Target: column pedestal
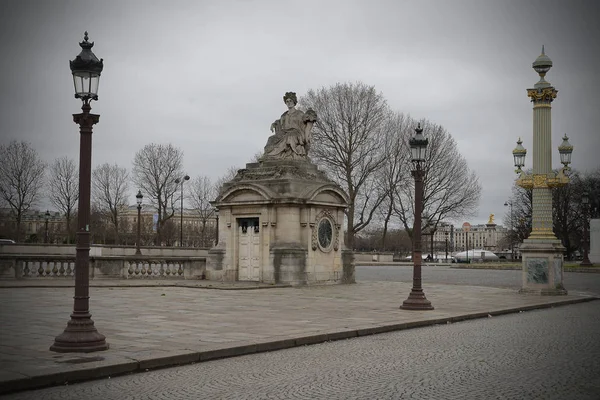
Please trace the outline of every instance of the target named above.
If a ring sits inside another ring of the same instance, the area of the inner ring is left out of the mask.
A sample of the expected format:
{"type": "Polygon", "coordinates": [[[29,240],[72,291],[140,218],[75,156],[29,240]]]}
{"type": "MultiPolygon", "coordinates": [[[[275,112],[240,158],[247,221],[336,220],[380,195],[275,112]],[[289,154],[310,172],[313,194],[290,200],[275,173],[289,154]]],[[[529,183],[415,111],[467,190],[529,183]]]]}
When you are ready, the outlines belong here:
{"type": "Polygon", "coordinates": [[[556,239],[549,239],[545,240],[537,239],[526,239],[520,247],[523,261],[522,266],[522,287],[518,293],[525,294],[548,295],[564,295],[568,294],[563,284],[564,271],[563,266],[564,259],[563,255],[565,250],[560,241],[556,239]]]}

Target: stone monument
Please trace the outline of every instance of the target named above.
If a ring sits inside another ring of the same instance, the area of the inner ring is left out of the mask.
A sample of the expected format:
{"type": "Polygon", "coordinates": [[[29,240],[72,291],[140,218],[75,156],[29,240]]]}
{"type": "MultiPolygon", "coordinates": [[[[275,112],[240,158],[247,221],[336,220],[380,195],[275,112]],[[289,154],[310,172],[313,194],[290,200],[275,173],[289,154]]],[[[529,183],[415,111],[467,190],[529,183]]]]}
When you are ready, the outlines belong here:
{"type": "Polygon", "coordinates": [[[218,210],[219,241],[209,252],[206,274],[208,280],[235,281],[254,281],[276,284],[283,283],[295,285],[322,283],[354,283],[354,265],[352,253],[345,249],[343,232],[344,212],[348,203],[348,198],[344,191],[313,164],[308,157],[313,124],[317,121],[317,115],[311,108],[305,112],[296,109],[297,99],[295,92],[288,92],[282,97],[288,109],[271,126],[272,135],[268,139],[260,162],[249,163],[229,182],[224,185],[213,204],[218,210]]]}
{"type": "Polygon", "coordinates": [[[519,293],[549,295],[566,295],[567,291],[563,285],[564,259],[563,253],[565,249],[553,232],[553,216],[552,189],[569,183],[568,173],[571,153],[574,147],[568,142],[566,134],[563,138],[563,143],[558,147],[564,167],[556,174],[552,170],[551,133],[551,106],[558,92],[545,78],[553,63],[542,48],[542,54],[531,65],[541,78],[532,88],[527,90],[527,94],[533,104],[533,160],[532,173],[528,174],[522,171],[526,150],[519,139],[513,153],[519,176],[517,184],[523,188],[532,190],[532,230],[530,236],[519,246],[522,257],[522,287],[519,293]]]}

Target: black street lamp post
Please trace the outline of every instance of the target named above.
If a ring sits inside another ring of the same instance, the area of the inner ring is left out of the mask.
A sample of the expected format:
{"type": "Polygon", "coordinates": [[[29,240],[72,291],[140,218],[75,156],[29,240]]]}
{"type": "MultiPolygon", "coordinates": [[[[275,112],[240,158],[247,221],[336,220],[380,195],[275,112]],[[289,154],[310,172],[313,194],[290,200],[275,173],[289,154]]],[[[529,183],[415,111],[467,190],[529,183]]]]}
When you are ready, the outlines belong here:
{"type": "Polygon", "coordinates": [[[48,210],[47,210],[45,214],[45,230],[44,243],[48,243],[49,239],[48,232],[48,226],[50,214],[48,210]]]}
{"type": "Polygon", "coordinates": [[[422,286],[421,270],[422,264],[421,235],[421,230],[423,203],[423,193],[424,189],[423,180],[425,173],[424,166],[428,139],[421,135],[423,131],[419,125],[415,130],[416,135],[409,140],[414,168],[412,174],[415,180],[415,197],[414,216],[413,239],[413,286],[408,297],[399,308],[409,310],[433,310],[434,308],[431,303],[425,296],[422,286]]]}
{"type": "Polygon", "coordinates": [[[181,194],[180,199],[181,203],[180,208],[180,235],[179,246],[182,247],[183,245],[183,197],[184,199],[183,192],[183,186],[184,182],[189,180],[191,178],[187,175],[186,175],[182,178],[177,178],[175,181],[176,185],[181,183],[181,194]]]}
{"type": "Polygon", "coordinates": [[[103,68],[103,60],[96,57],[92,51],[93,42],[88,42],[88,35],[85,31],[84,41],[79,43],[82,49],[81,53],[70,63],[75,87],[75,97],[83,101],[82,113],[73,115],[74,122],[80,126],[79,190],[75,273],[75,284],[74,307],[64,332],[57,336],[50,350],[57,352],[90,352],[107,350],[109,346],[105,340],[105,336],[99,333],[95,327],[89,311],[89,261],[90,239],[90,198],[91,176],[92,140],[92,128],[99,120],[99,115],[90,113],[91,109],[90,102],[98,99],[97,92],[100,75],[103,68]]]}
{"type": "Polygon", "coordinates": [[[589,219],[589,196],[587,192],[584,192],[581,199],[583,207],[583,213],[584,217],[583,226],[583,258],[580,264],[582,266],[591,266],[593,265],[589,259],[589,249],[590,245],[588,225],[589,219]]]}
{"type": "Polygon", "coordinates": [[[136,246],[136,250],[135,254],[137,255],[141,255],[142,254],[140,249],[141,233],[141,212],[143,196],[140,189],[138,192],[136,196],[137,208],[138,213],[137,216],[137,233],[136,246]]]}
{"type": "Polygon", "coordinates": [[[470,263],[469,254],[469,232],[467,231],[465,232],[466,240],[466,263],[470,263]]]}
{"type": "Polygon", "coordinates": [[[447,264],[448,260],[448,233],[446,230],[445,235],[445,261],[447,264]]]}
{"type": "Polygon", "coordinates": [[[513,233],[514,235],[513,228],[513,204],[511,200],[504,202],[504,206],[509,206],[510,208],[510,231],[509,236],[510,242],[511,256],[511,260],[514,260],[514,240],[513,233]]]}

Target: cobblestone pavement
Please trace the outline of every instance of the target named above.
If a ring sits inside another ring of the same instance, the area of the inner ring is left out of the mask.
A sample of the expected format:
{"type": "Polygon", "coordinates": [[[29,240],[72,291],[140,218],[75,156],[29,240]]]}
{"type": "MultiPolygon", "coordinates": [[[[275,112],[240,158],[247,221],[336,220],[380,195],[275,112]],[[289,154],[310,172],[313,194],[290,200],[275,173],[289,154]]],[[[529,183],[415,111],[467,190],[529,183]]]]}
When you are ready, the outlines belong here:
{"type": "Polygon", "coordinates": [[[495,399],[596,400],[600,398],[600,308],[597,301],[563,307],[525,312],[503,316],[377,335],[215,361],[89,382],[8,395],[5,400],[132,399],[352,399],[495,399]]]}
{"type": "MultiPolygon", "coordinates": [[[[458,269],[445,266],[426,266],[422,268],[423,284],[426,289],[428,284],[446,284],[500,287],[517,289],[521,287],[522,271],[510,270],[472,269],[458,269]]],[[[358,281],[393,281],[410,282],[412,278],[412,266],[402,265],[392,266],[356,266],[356,277],[358,281]]],[[[585,292],[591,294],[600,295],[600,273],[565,272],[564,284],[568,291],[585,292]]]]}

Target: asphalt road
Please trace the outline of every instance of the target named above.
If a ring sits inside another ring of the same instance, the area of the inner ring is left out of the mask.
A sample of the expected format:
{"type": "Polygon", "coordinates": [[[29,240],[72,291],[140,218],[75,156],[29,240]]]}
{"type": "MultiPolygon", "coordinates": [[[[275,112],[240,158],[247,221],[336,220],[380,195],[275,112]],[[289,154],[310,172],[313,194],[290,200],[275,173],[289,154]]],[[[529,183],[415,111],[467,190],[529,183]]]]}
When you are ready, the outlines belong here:
{"type": "MultiPolygon", "coordinates": [[[[521,287],[522,272],[517,270],[464,269],[453,268],[446,266],[423,266],[422,271],[422,283],[425,291],[428,283],[483,286],[511,288],[517,289],[521,287]]],[[[412,266],[356,266],[356,281],[389,281],[412,282],[412,266]]],[[[582,292],[600,295],[600,273],[565,272],[564,283],[566,290],[574,292],[582,292]]]]}
{"type": "Polygon", "coordinates": [[[396,332],[215,361],[9,395],[5,399],[39,400],[184,399],[407,399],[495,399],[600,400],[600,300],[575,305],[396,332]]]}

